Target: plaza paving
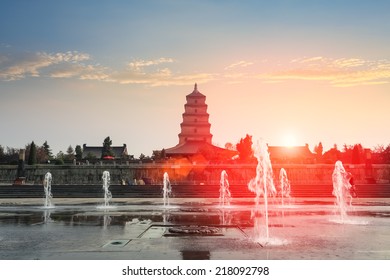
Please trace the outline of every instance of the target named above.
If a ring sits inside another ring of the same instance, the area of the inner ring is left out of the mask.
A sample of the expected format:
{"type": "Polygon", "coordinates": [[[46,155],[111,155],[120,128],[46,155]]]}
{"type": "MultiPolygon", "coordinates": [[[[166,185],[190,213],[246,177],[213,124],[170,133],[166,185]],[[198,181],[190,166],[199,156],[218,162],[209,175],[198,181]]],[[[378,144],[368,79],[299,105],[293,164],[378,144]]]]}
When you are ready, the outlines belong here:
{"type": "Polygon", "coordinates": [[[109,208],[102,208],[103,201],[99,199],[85,198],[54,199],[54,208],[46,209],[42,207],[43,199],[0,199],[0,259],[6,260],[55,259],[60,260],[77,259],[157,259],[241,259],[300,260],[321,259],[373,260],[390,258],[390,198],[378,198],[354,199],[347,218],[341,221],[333,198],[293,198],[281,204],[281,200],[271,200],[269,207],[269,236],[267,240],[256,237],[255,228],[260,230],[260,237],[265,235],[264,215],[256,215],[260,225],[256,227],[252,215],[254,207],[253,199],[247,198],[233,199],[229,207],[220,207],[217,199],[188,198],[182,199],[178,198],[172,199],[169,207],[163,208],[161,198],[141,198],[111,199],[109,208]],[[199,234],[176,232],[174,230],[200,229],[216,229],[215,233],[205,233],[199,234]]]}

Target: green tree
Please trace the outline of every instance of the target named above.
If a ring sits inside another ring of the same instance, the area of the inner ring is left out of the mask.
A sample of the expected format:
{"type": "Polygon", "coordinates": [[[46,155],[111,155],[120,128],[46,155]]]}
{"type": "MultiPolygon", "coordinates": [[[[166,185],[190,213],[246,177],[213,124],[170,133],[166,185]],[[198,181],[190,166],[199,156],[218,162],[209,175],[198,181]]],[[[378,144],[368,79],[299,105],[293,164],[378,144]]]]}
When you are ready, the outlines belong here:
{"type": "Polygon", "coordinates": [[[33,140],[32,143],[31,142],[29,151],[28,164],[30,165],[35,165],[37,162],[37,149],[35,144],[33,140]]]}
{"type": "Polygon", "coordinates": [[[239,154],[240,159],[243,161],[247,161],[251,159],[253,155],[252,144],[253,144],[252,140],[252,136],[246,134],[246,137],[240,139],[239,143],[236,144],[236,148],[239,154]]]}
{"type": "Polygon", "coordinates": [[[150,157],[154,160],[162,160],[166,158],[166,154],[165,149],[161,149],[163,150],[153,150],[152,155],[152,157],[150,157]]]}
{"type": "Polygon", "coordinates": [[[66,153],[65,158],[67,161],[73,161],[75,158],[74,150],[72,146],[70,145],[67,149],[66,153]]]}
{"type": "Polygon", "coordinates": [[[37,163],[47,163],[48,161],[48,157],[45,150],[44,151],[43,147],[37,147],[37,163]]]}
{"type": "Polygon", "coordinates": [[[56,156],[55,164],[57,165],[61,165],[64,164],[65,156],[65,154],[61,151],[59,151],[56,156]]]}
{"type": "Polygon", "coordinates": [[[362,145],[360,144],[355,144],[352,150],[352,163],[355,164],[360,164],[361,162],[361,156],[363,149],[362,145]]]}
{"type": "Polygon", "coordinates": [[[77,161],[81,161],[82,160],[82,156],[83,152],[81,147],[80,145],[76,145],[75,152],[76,159],[77,161]]]}
{"type": "Polygon", "coordinates": [[[0,157],[0,161],[9,164],[18,164],[19,158],[19,150],[14,148],[13,148],[7,146],[5,150],[3,147],[3,155],[1,159],[0,157]]]}
{"type": "Polygon", "coordinates": [[[322,162],[323,151],[323,147],[322,142],[319,142],[319,144],[315,146],[314,151],[316,155],[316,157],[317,163],[322,162]]]}
{"type": "Polygon", "coordinates": [[[334,164],[337,160],[341,160],[342,153],[338,150],[338,148],[336,144],[334,144],[333,148],[324,153],[323,158],[324,163],[330,164],[334,164]]]}
{"type": "Polygon", "coordinates": [[[45,152],[47,156],[48,161],[49,160],[53,159],[53,155],[49,145],[48,145],[47,141],[45,141],[42,146],[42,147],[45,152]]]}
{"type": "Polygon", "coordinates": [[[104,158],[108,156],[114,156],[114,154],[111,147],[112,143],[112,141],[109,136],[105,138],[103,143],[102,154],[102,158],[104,158]]]}
{"type": "Polygon", "coordinates": [[[0,145],[0,163],[8,163],[7,160],[7,158],[4,147],[0,145]]]}
{"type": "Polygon", "coordinates": [[[390,162],[390,144],[384,149],[383,154],[383,162],[387,164],[389,164],[390,162]]]}
{"type": "Polygon", "coordinates": [[[4,157],[5,153],[4,154],[4,149],[0,144],[0,163],[4,157]]]}
{"type": "Polygon", "coordinates": [[[88,154],[87,154],[85,159],[89,161],[94,161],[98,158],[93,154],[94,153],[88,152],[88,154]]]}

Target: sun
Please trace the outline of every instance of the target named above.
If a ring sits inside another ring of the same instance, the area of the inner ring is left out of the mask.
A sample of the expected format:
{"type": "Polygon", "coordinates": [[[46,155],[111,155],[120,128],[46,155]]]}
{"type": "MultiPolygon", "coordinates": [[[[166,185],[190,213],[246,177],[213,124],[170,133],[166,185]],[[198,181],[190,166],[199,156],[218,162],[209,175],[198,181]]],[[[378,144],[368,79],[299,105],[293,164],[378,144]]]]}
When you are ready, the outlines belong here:
{"type": "Polygon", "coordinates": [[[287,147],[291,147],[296,146],[296,137],[292,134],[285,134],[283,138],[283,145],[287,147]]]}

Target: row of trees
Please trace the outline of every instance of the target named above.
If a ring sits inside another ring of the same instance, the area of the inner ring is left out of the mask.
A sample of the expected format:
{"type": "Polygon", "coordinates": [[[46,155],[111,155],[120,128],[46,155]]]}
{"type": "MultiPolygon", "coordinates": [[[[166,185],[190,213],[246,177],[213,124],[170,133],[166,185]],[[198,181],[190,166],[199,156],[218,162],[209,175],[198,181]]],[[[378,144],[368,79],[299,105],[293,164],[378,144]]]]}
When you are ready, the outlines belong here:
{"type": "MultiPolygon", "coordinates": [[[[25,146],[25,159],[28,165],[43,164],[48,163],[63,164],[66,162],[71,162],[75,161],[80,162],[83,160],[83,152],[82,147],[78,144],[74,149],[70,144],[65,153],[60,151],[54,156],[49,145],[46,140],[40,147],[33,141],[25,146]]],[[[0,163],[5,164],[17,164],[19,159],[19,149],[12,148],[8,147],[5,148],[0,145],[0,163]]],[[[111,147],[112,141],[110,137],[106,137],[103,142],[102,149],[102,158],[111,157],[115,156],[111,147]]],[[[88,154],[86,158],[88,159],[88,154]]],[[[94,156],[90,156],[91,158],[94,156]]]]}
{"type": "MultiPolygon", "coordinates": [[[[339,159],[345,163],[357,164],[366,163],[390,163],[390,144],[387,146],[379,145],[372,150],[370,149],[366,149],[360,144],[350,145],[344,144],[342,150],[338,149],[337,145],[335,145],[329,150],[324,152],[323,146],[321,142],[314,147],[313,155],[316,163],[333,163],[339,159]]],[[[240,161],[244,161],[245,162],[254,160],[252,136],[248,135],[243,138],[235,145],[226,142],[225,149],[235,150],[238,152],[240,161]]]]}
{"type": "MultiPolygon", "coordinates": [[[[323,146],[320,141],[319,144],[314,147],[313,154],[316,163],[333,163],[338,160],[348,163],[357,164],[370,162],[371,163],[390,163],[390,144],[387,146],[379,145],[372,150],[364,148],[361,144],[349,145],[345,144],[340,151],[336,145],[327,151],[323,152],[323,146]]],[[[41,146],[36,145],[34,141],[25,146],[25,157],[27,164],[31,165],[45,163],[51,163],[62,164],[65,162],[71,162],[75,160],[79,162],[83,160],[83,152],[81,145],[76,145],[75,150],[70,144],[65,153],[61,151],[54,156],[49,145],[46,140],[41,146]]],[[[247,134],[244,138],[241,138],[237,144],[226,143],[225,149],[237,151],[239,155],[239,161],[246,162],[254,161],[252,136],[247,134]]],[[[19,157],[19,149],[0,146],[0,163],[5,164],[17,164],[19,157]]],[[[112,143],[110,137],[106,137],[103,142],[102,149],[102,158],[115,156],[111,147],[112,143]]],[[[140,159],[162,160],[166,159],[165,149],[158,151],[153,151],[152,157],[147,157],[143,154],[140,155],[140,159]]],[[[224,161],[227,159],[218,159],[221,155],[210,150],[200,151],[204,157],[213,161],[224,161]]]]}
{"type": "Polygon", "coordinates": [[[318,163],[324,163],[333,162],[336,160],[340,160],[345,163],[357,164],[368,163],[383,164],[390,163],[390,144],[386,147],[382,145],[378,145],[373,149],[369,149],[365,148],[360,144],[350,145],[344,144],[341,150],[338,149],[337,145],[336,145],[327,151],[323,153],[322,143],[320,142],[314,149],[318,163]]]}
{"type": "MultiPolygon", "coordinates": [[[[82,149],[80,145],[77,145],[75,149],[70,145],[65,154],[61,151],[54,156],[49,145],[46,140],[40,147],[33,141],[25,146],[25,159],[28,165],[32,165],[45,163],[49,163],[53,162],[57,164],[61,164],[75,160],[80,161],[82,160],[82,149]]],[[[4,148],[4,147],[0,145],[0,163],[7,164],[17,164],[19,159],[19,149],[8,147],[4,148]]]]}

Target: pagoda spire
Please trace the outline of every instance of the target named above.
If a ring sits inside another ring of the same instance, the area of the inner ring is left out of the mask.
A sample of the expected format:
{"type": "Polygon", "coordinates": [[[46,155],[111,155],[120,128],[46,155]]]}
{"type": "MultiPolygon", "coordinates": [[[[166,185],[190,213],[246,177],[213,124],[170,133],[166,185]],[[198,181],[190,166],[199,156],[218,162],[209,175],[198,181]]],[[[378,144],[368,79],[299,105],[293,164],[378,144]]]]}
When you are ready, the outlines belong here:
{"type": "MultiPolygon", "coordinates": [[[[226,150],[215,146],[212,143],[211,125],[209,121],[209,115],[207,111],[208,107],[206,103],[206,96],[198,91],[197,83],[194,83],[193,91],[186,96],[186,102],[184,105],[184,112],[182,115],[183,120],[180,126],[181,130],[178,135],[179,139],[179,143],[175,146],[164,150],[167,156],[181,156],[191,157],[197,154],[201,154],[205,151],[213,150],[209,154],[220,154],[225,153],[226,150]]],[[[208,158],[208,157],[205,152],[204,157],[208,158]]]]}
{"type": "Polygon", "coordinates": [[[185,110],[183,114],[183,121],[181,124],[181,133],[177,136],[179,136],[179,144],[181,144],[190,141],[198,141],[211,144],[212,140],[212,135],[210,131],[211,124],[209,122],[209,115],[207,112],[206,96],[200,93],[197,87],[197,83],[195,83],[193,92],[186,96],[185,110]]]}

